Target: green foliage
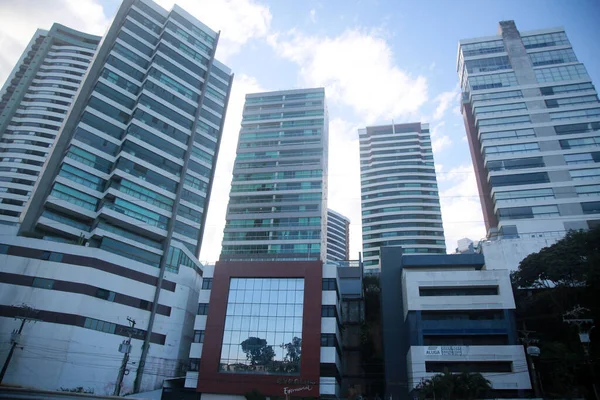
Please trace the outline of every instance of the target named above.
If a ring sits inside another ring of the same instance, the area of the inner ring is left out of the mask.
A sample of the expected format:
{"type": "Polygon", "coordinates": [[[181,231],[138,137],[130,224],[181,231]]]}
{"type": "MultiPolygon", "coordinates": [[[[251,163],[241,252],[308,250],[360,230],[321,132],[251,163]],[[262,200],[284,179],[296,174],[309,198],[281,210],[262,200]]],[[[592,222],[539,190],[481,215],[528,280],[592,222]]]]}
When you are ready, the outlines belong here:
{"type": "MultiPolygon", "coordinates": [[[[535,344],[541,349],[541,355],[535,361],[545,395],[560,398],[581,397],[590,392],[592,379],[590,375],[590,368],[594,368],[594,363],[589,364],[579,338],[577,326],[568,324],[564,320],[568,312],[578,308],[583,308],[588,310],[585,314],[577,317],[593,319],[597,322],[600,316],[600,250],[600,227],[587,231],[570,231],[565,237],[554,244],[528,256],[519,264],[519,269],[511,274],[517,309],[518,326],[535,332],[535,338],[540,341],[535,344]]],[[[598,349],[591,347],[591,360],[597,360],[600,356],[598,349]]]]}
{"type": "Polygon", "coordinates": [[[457,399],[462,399],[469,400],[485,398],[492,388],[490,382],[479,373],[470,373],[464,372],[457,374],[450,373],[447,369],[442,373],[436,375],[429,379],[423,380],[416,388],[420,399],[452,400],[457,399]]]}
{"type": "Polygon", "coordinates": [[[302,339],[297,337],[293,337],[292,342],[282,345],[282,346],[286,351],[285,361],[294,364],[300,364],[301,356],[301,351],[302,339]]]}
{"type": "Polygon", "coordinates": [[[241,343],[242,350],[246,355],[247,359],[250,361],[251,365],[266,365],[272,362],[275,356],[275,352],[272,347],[273,346],[267,345],[266,339],[262,339],[257,337],[250,337],[241,343]]]}

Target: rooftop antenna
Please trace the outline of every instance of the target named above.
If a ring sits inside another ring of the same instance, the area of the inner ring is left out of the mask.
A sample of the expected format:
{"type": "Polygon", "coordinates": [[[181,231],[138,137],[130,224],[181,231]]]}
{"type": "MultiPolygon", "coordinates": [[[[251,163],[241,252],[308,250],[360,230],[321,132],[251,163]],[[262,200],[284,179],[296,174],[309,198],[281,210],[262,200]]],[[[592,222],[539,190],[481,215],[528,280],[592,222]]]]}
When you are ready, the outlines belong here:
{"type": "Polygon", "coordinates": [[[393,118],[392,121],[392,132],[395,136],[395,126],[393,118]]]}

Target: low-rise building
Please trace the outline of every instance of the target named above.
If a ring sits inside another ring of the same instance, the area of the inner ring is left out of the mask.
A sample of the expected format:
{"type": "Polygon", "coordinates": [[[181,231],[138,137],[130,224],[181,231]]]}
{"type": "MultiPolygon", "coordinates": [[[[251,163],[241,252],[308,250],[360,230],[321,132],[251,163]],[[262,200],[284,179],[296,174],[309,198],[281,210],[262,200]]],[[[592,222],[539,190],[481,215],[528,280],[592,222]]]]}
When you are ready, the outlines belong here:
{"type": "MultiPolygon", "coordinates": [[[[2,384],[53,390],[81,387],[97,394],[112,394],[123,357],[119,350],[119,345],[131,335],[131,350],[121,393],[132,392],[137,374],[144,340],[149,340],[150,348],[145,363],[145,373],[140,384],[141,391],[161,388],[165,379],[184,375],[188,360],[198,296],[202,282],[202,266],[184,245],[173,242],[174,250],[161,280],[159,269],[101,249],[22,237],[0,236],[0,341],[11,344],[11,331],[19,329],[23,317],[27,319],[20,336],[16,337],[17,344],[2,384]],[[135,320],[135,326],[131,327],[129,320],[135,320]],[[151,318],[153,308],[156,314],[151,318]]],[[[5,360],[9,352],[10,345],[0,346],[0,360],[5,360]]]]}
{"type": "MultiPolygon", "coordinates": [[[[256,390],[269,397],[305,397],[342,398],[342,378],[343,364],[342,311],[343,297],[357,301],[362,299],[362,268],[353,268],[357,263],[323,263],[319,261],[280,261],[266,262],[226,261],[206,268],[194,329],[194,340],[190,352],[190,367],[186,375],[185,388],[202,393],[204,399],[243,399],[244,394],[256,390]],[[340,289],[340,281],[347,285],[346,289],[340,289]],[[340,274],[341,268],[349,271],[340,274]]],[[[355,307],[347,305],[348,310],[355,307]]]]}
{"type": "Polygon", "coordinates": [[[396,399],[408,399],[419,383],[447,369],[451,372],[478,372],[491,382],[494,393],[501,397],[518,397],[531,388],[528,370],[523,346],[518,344],[514,315],[515,305],[508,270],[486,270],[483,254],[433,255],[402,255],[402,247],[388,247],[381,250],[381,275],[383,342],[385,355],[386,395],[396,399]]]}

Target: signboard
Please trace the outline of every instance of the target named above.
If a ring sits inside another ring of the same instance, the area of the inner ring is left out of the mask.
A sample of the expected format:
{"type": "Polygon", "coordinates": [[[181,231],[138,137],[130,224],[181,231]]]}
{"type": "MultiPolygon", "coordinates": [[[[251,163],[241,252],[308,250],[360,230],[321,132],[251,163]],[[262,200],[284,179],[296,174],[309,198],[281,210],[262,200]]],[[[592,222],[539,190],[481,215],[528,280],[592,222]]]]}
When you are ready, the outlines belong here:
{"type": "Polygon", "coordinates": [[[300,392],[311,391],[316,384],[316,381],[313,380],[293,378],[279,378],[276,382],[281,385],[303,385],[299,387],[298,386],[294,387],[286,386],[283,389],[283,394],[286,395],[286,398],[295,393],[300,392]]]}
{"type": "Polygon", "coordinates": [[[463,346],[429,346],[425,348],[425,356],[463,356],[463,346]]]}

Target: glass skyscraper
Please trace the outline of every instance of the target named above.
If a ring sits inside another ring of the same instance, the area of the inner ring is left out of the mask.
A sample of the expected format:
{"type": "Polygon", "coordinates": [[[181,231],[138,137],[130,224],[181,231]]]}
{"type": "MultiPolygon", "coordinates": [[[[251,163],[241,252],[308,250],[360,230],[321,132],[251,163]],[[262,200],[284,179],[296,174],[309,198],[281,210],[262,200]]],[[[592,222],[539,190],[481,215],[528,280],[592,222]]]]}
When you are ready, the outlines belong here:
{"type": "Polygon", "coordinates": [[[16,225],[26,202],[29,198],[43,165],[84,76],[101,38],[71,29],[59,24],[53,24],[49,31],[38,29],[31,40],[0,91],[0,179],[0,225],[16,225]]]}
{"type": "Polygon", "coordinates": [[[595,88],[583,64],[579,62],[563,29],[546,29],[519,33],[513,21],[502,21],[497,36],[461,40],[459,44],[457,68],[462,88],[462,110],[480,195],[488,236],[521,237],[562,236],[568,229],[586,229],[600,222],[600,132],[600,106],[595,88]]]}
{"type": "Polygon", "coordinates": [[[228,68],[213,58],[219,35],[176,5],[170,12],[147,0],[124,0],[102,42],[61,129],[22,219],[20,234],[69,243],[77,243],[106,250],[152,266],[176,270],[199,254],[209,198],[230,88],[233,76],[228,68]]]}
{"type": "Polygon", "coordinates": [[[385,246],[402,246],[405,254],[445,254],[446,251],[437,184],[430,136],[429,125],[424,123],[410,123],[367,127],[359,130],[360,151],[362,228],[364,267],[366,271],[380,268],[380,247],[385,246]]]}
{"type": "Polygon", "coordinates": [[[328,120],[324,88],[316,88],[252,94],[247,94],[239,139],[224,233],[221,260],[250,259],[283,260],[325,260],[326,249],[328,120]]]}

